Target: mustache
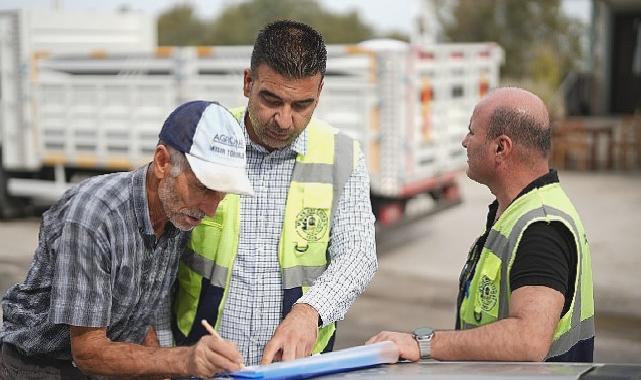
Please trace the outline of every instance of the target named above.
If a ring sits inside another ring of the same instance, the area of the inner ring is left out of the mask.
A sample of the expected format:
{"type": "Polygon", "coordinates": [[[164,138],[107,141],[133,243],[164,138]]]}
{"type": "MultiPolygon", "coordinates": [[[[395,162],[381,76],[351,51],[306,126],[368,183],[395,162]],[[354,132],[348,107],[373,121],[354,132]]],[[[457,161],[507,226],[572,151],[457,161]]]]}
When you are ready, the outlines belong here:
{"type": "Polygon", "coordinates": [[[283,132],[279,125],[274,121],[271,121],[264,125],[263,129],[271,132],[277,134],[283,134],[283,132]]]}
{"type": "Polygon", "coordinates": [[[197,219],[203,219],[206,215],[203,211],[197,210],[187,210],[183,212],[182,213],[182,214],[190,216],[197,219]]]}

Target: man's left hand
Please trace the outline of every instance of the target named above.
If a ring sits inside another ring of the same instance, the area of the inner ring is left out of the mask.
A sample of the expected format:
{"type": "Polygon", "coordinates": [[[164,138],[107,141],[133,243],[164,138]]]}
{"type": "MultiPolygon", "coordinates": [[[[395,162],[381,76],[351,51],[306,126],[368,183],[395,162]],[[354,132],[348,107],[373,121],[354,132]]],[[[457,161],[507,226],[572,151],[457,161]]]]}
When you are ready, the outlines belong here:
{"type": "Polygon", "coordinates": [[[269,364],[277,360],[287,361],[311,355],[313,347],[317,338],[318,322],[319,314],[313,307],[307,304],[300,303],[294,305],[283,321],[277,328],[272,338],[266,345],[261,362],[261,364],[269,364]]]}

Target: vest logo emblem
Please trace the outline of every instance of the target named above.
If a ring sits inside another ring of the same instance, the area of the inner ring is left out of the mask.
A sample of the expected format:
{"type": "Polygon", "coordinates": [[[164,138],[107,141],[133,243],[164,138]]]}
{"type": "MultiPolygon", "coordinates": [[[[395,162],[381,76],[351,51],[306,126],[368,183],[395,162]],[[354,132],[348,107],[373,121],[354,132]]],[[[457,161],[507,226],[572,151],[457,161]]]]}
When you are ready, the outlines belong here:
{"type": "Polygon", "coordinates": [[[296,230],[299,236],[309,241],[317,241],[322,238],[327,229],[328,223],[327,211],[325,209],[313,208],[303,208],[296,217],[296,230]]]}
{"type": "Polygon", "coordinates": [[[495,306],[497,302],[498,296],[498,292],[496,286],[489,277],[483,276],[480,282],[478,290],[478,295],[481,307],[483,311],[488,312],[492,310],[495,306]]]}

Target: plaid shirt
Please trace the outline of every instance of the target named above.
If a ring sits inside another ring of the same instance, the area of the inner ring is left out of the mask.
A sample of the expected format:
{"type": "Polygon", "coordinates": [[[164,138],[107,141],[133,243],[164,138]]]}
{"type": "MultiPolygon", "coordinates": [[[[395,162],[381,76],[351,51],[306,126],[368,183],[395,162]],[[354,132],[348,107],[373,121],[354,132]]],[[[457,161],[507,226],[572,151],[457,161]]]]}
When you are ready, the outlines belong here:
{"type": "MultiPolygon", "coordinates": [[[[306,151],[307,135],[305,130],[289,147],[269,152],[261,146],[252,142],[244,128],[247,141],[247,170],[256,195],[252,197],[241,196],[241,221],[238,251],[232,271],[229,292],[223,312],[220,330],[221,337],[235,341],[248,366],[259,363],[265,346],[281,321],[283,291],[281,281],[281,273],[278,257],[278,246],[283,224],[285,206],[296,155],[306,151]]],[[[347,182],[332,220],[329,250],[330,264],[327,269],[298,301],[313,306],[319,313],[324,325],[343,319],[349,307],[371,280],[377,268],[374,228],[374,222],[369,195],[369,180],[364,157],[361,153],[358,163],[347,182]]]]}
{"type": "Polygon", "coordinates": [[[117,173],[91,178],[73,187],[43,215],[38,244],[31,267],[24,282],[10,288],[2,301],[4,324],[0,334],[0,340],[15,345],[28,355],[45,354],[53,358],[71,360],[69,325],[91,327],[107,327],[107,337],[113,341],[142,343],[161,299],[166,298],[175,277],[180,253],[184,250],[187,235],[168,224],[168,231],[157,241],[149,217],[145,185],[147,165],[129,173],[117,173]]]}

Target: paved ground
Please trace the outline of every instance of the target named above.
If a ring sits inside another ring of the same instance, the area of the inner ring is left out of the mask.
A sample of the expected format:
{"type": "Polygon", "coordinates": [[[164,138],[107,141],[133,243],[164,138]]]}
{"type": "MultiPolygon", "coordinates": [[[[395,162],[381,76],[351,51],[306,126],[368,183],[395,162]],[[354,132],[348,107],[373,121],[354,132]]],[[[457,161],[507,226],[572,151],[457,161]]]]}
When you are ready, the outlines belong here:
{"type": "MultiPolygon", "coordinates": [[[[372,285],[354,305],[339,327],[338,348],[361,344],[369,337],[382,329],[409,330],[421,325],[427,325],[437,328],[451,328],[454,323],[454,302],[456,295],[456,280],[470,245],[482,226],[486,206],[492,199],[487,189],[462,177],[461,187],[465,200],[463,204],[408,225],[382,232],[378,237],[378,246],[380,269],[372,285]]],[[[560,173],[561,180],[582,215],[592,248],[597,314],[597,347],[596,360],[604,362],[630,362],[641,363],[641,277],[637,272],[641,265],[639,250],[641,237],[641,174],[592,174],[560,173]]],[[[0,224],[0,293],[24,276],[37,242],[38,217],[0,224]]]]}

